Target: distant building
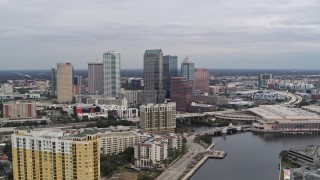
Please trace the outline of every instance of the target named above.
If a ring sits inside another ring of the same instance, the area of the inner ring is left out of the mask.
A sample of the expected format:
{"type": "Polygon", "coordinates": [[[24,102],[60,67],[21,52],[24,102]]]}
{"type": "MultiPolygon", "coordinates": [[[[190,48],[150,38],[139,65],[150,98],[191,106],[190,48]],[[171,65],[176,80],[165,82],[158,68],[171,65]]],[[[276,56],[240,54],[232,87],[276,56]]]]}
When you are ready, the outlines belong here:
{"type": "Polygon", "coordinates": [[[193,100],[198,103],[204,104],[219,105],[223,105],[228,104],[228,100],[225,96],[209,95],[210,96],[202,95],[195,95],[194,97],[193,95],[193,100]]]}
{"type": "Polygon", "coordinates": [[[259,77],[259,83],[260,87],[265,88],[267,87],[268,83],[268,82],[272,81],[272,74],[260,74],[259,77]]]}
{"type": "Polygon", "coordinates": [[[220,91],[220,87],[218,86],[209,86],[209,95],[219,95],[220,91]]]}
{"type": "Polygon", "coordinates": [[[122,90],[121,93],[120,99],[124,99],[125,98],[128,102],[128,106],[132,106],[134,107],[138,105],[140,105],[144,103],[144,91],[142,90],[122,90]]]}
{"type": "Polygon", "coordinates": [[[120,80],[121,76],[120,75],[121,65],[120,60],[121,62],[120,53],[118,52],[112,51],[108,51],[103,54],[103,59],[104,87],[104,96],[106,97],[110,97],[119,98],[120,96],[121,85],[120,80]]]}
{"type": "Polygon", "coordinates": [[[181,135],[177,135],[173,133],[168,134],[170,135],[161,136],[157,136],[159,135],[149,137],[146,139],[142,141],[135,144],[134,149],[135,165],[137,166],[144,167],[148,167],[159,166],[163,165],[164,160],[168,159],[169,151],[170,149],[174,149],[179,150],[181,149],[182,140],[181,135]]]}
{"type": "Polygon", "coordinates": [[[177,77],[178,75],[178,57],[174,55],[165,55],[167,56],[163,56],[163,85],[165,92],[165,96],[166,98],[170,98],[170,78],[173,77],[177,77]]]}
{"type": "Polygon", "coordinates": [[[209,74],[208,69],[201,68],[197,68],[194,70],[195,74],[195,89],[201,92],[202,93],[208,93],[209,91],[209,74]]]}
{"type": "Polygon", "coordinates": [[[195,113],[206,112],[211,112],[216,110],[217,109],[216,106],[207,104],[201,104],[191,103],[191,105],[189,107],[189,112],[195,113]]]}
{"type": "Polygon", "coordinates": [[[145,103],[163,103],[165,98],[165,96],[163,88],[163,54],[161,49],[155,49],[153,50],[146,50],[144,54],[144,83],[145,103]]]}
{"type": "Polygon", "coordinates": [[[2,84],[1,87],[1,92],[5,95],[12,94],[13,92],[13,86],[10,84],[2,84]]]}
{"type": "Polygon", "coordinates": [[[169,103],[165,104],[153,104],[141,105],[140,108],[140,125],[142,129],[152,133],[171,133],[175,131],[176,125],[176,104],[174,103],[169,103]]]}
{"type": "Polygon", "coordinates": [[[73,99],[73,68],[71,64],[72,63],[57,63],[57,101],[61,103],[71,103],[73,99]]]}
{"type": "Polygon", "coordinates": [[[57,85],[57,73],[55,68],[52,68],[51,71],[51,88],[50,95],[54,97],[56,97],[57,85]]]}
{"type": "Polygon", "coordinates": [[[190,83],[183,77],[172,77],[171,80],[171,84],[170,88],[171,94],[171,100],[174,102],[176,102],[176,109],[177,111],[188,112],[189,108],[189,106],[192,102],[192,87],[190,83]]]}
{"type": "Polygon", "coordinates": [[[12,151],[13,180],[14,179],[85,179],[100,180],[100,143],[97,132],[90,130],[80,130],[73,133],[59,130],[31,130],[25,127],[24,127],[14,129],[14,134],[11,135],[12,151]]]}
{"type": "Polygon", "coordinates": [[[15,102],[8,102],[3,104],[3,117],[6,118],[16,119],[23,118],[35,118],[37,117],[36,110],[36,106],[35,102],[23,102],[17,101],[15,102]]]}
{"type": "Polygon", "coordinates": [[[186,57],[183,61],[181,65],[181,76],[184,77],[192,86],[194,90],[195,71],[195,67],[194,62],[188,59],[188,57],[186,57]]]}
{"type": "Polygon", "coordinates": [[[104,81],[103,76],[104,76],[103,69],[103,62],[99,61],[95,61],[93,62],[89,62],[88,65],[88,93],[91,94],[96,94],[98,95],[103,94],[104,85],[104,81]]]}

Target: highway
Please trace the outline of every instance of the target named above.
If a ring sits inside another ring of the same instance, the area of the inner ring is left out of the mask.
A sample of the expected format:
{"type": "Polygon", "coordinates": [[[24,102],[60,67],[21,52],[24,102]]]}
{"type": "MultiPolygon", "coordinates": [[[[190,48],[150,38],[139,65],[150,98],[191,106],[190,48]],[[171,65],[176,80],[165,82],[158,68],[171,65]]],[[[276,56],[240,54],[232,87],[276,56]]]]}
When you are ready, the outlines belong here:
{"type": "Polygon", "coordinates": [[[159,176],[155,179],[160,180],[175,180],[177,179],[184,173],[187,168],[188,164],[190,164],[190,162],[194,161],[194,158],[196,155],[205,151],[204,147],[198,144],[193,142],[195,135],[194,135],[187,137],[185,133],[184,136],[185,137],[187,141],[187,145],[189,150],[189,152],[187,153],[176,162],[159,176]]]}
{"type": "MultiPolygon", "coordinates": [[[[45,125],[40,125],[37,127],[32,127],[35,129],[47,129],[52,128],[61,129],[72,128],[73,126],[80,127],[85,127],[88,125],[86,124],[94,123],[94,121],[90,121],[92,122],[81,122],[77,123],[61,124],[45,125]]],[[[0,133],[9,133],[13,132],[16,127],[2,127],[4,128],[0,128],[0,133]]]]}

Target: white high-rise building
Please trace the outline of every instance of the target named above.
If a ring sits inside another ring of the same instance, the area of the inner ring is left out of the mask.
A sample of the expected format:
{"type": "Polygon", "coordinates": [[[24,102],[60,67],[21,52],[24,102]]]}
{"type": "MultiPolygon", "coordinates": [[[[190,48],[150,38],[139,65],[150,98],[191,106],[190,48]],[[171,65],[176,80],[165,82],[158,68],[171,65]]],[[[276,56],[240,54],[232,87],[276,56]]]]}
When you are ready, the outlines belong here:
{"type": "Polygon", "coordinates": [[[107,97],[112,97],[119,98],[120,96],[121,87],[120,76],[120,68],[121,70],[120,63],[120,53],[118,52],[112,51],[108,51],[103,54],[103,60],[104,88],[104,96],[107,97]]]}

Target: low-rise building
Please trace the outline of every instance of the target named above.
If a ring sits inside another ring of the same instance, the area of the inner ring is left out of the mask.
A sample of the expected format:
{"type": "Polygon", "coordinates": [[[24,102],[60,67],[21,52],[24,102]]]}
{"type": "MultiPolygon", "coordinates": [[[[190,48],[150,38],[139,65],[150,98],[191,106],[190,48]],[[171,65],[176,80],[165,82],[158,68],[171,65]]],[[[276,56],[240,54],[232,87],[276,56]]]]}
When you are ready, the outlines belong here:
{"type": "Polygon", "coordinates": [[[288,160],[300,166],[305,166],[312,170],[315,170],[320,168],[320,146],[310,145],[309,145],[306,147],[289,149],[288,158],[288,160]]]}
{"type": "Polygon", "coordinates": [[[111,131],[111,132],[100,133],[99,136],[100,136],[101,152],[104,154],[116,154],[126,151],[124,150],[130,147],[134,147],[135,144],[147,138],[148,134],[140,132],[141,131],[133,131],[115,132],[111,131]]]}
{"type": "Polygon", "coordinates": [[[182,140],[181,135],[173,134],[175,133],[170,133],[169,135],[161,136],[156,135],[148,138],[143,141],[136,143],[134,147],[135,165],[138,166],[143,167],[147,167],[162,166],[164,161],[167,159],[169,150],[172,149],[181,149],[182,140]]]}

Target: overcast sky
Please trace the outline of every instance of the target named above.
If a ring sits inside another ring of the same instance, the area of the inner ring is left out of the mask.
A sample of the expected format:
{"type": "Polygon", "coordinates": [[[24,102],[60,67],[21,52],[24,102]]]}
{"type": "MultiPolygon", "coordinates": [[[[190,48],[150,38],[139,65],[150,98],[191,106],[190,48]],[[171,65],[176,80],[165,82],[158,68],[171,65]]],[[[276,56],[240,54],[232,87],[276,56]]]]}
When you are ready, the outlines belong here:
{"type": "Polygon", "coordinates": [[[0,0],[0,70],[13,69],[48,69],[55,66],[57,62],[71,62],[77,70],[87,68],[87,62],[98,59],[102,60],[103,51],[113,50],[120,51],[122,68],[142,68],[143,56],[145,49],[161,48],[164,54],[173,54],[178,55],[180,64],[186,55],[195,62],[196,67],[219,68],[287,68],[320,69],[320,0],[315,0],[0,0]]]}

